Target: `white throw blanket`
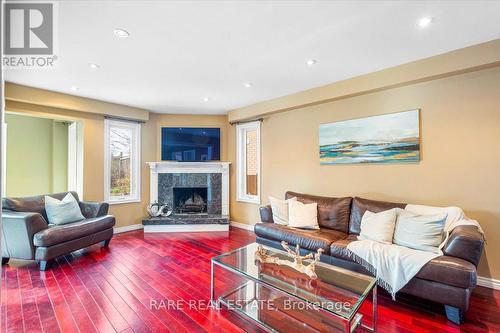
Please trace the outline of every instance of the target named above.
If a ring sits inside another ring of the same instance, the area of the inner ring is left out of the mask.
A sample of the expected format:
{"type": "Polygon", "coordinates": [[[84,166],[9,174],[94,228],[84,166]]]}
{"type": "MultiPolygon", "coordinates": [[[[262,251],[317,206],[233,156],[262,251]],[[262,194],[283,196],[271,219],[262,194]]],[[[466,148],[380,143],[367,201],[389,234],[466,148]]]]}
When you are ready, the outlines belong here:
{"type": "Polygon", "coordinates": [[[354,241],[348,244],[347,248],[350,252],[352,259],[362,265],[373,274],[377,277],[379,285],[391,293],[392,297],[410,281],[420,270],[423,266],[433,259],[443,254],[441,250],[447,242],[449,235],[455,227],[463,225],[471,225],[476,226],[481,234],[485,234],[477,221],[469,219],[465,216],[463,210],[457,207],[436,207],[410,204],[405,207],[405,210],[421,215],[432,215],[442,213],[447,213],[444,229],[444,239],[442,243],[439,247],[439,253],[427,252],[408,248],[394,244],[384,244],[369,240],[362,240],[354,241]]]}

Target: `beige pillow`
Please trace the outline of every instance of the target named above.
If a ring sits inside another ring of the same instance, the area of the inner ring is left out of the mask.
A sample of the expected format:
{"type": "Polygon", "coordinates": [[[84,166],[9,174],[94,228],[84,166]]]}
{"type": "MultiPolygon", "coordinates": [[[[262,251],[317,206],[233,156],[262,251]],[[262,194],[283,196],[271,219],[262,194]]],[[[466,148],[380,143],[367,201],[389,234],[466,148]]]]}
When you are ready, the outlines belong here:
{"type": "Polygon", "coordinates": [[[288,206],[289,210],[289,226],[291,227],[309,229],[319,229],[318,221],[317,216],[317,203],[305,204],[299,201],[290,201],[288,206]]]}
{"type": "Polygon", "coordinates": [[[269,197],[269,199],[272,211],[273,219],[274,223],[282,225],[288,225],[289,216],[287,215],[289,214],[288,209],[289,201],[295,201],[298,199],[295,197],[291,198],[287,200],[281,200],[271,197],[269,197]]]}
{"type": "Polygon", "coordinates": [[[443,240],[444,232],[443,232],[447,214],[445,213],[430,215],[420,215],[404,210],[400,210],[397,219],[393,240],[394,244],[403,246],[414,249],[436,253],[440,253],[439,246],[443,240]]]}
{"type": "Polygon", "coordinates": [[[395,226],[397,218],[397,213],[396,209],[392,209],[384,211],[378,213],[374,213],[370,211],[365,211],[361,221],[360,230],[361,228],[360,234],[358,237],[359,240],[367,239],[375,241],[386,244],[392,244],[395,226]]]}

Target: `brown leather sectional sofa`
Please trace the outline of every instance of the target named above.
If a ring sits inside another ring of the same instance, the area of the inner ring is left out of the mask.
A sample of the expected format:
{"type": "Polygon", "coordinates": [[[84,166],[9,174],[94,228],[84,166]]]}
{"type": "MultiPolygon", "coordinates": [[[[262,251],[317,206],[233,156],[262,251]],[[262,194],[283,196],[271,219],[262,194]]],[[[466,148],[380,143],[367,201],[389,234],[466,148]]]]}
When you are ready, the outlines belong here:
{"type": "MultiPolygon", "coordinates": [[[[296,197],[300,201],[306,203],[316,202],[318,206],[318,222],[321,230],[310,230],[298,229],[273,223],[271,206],[260,207],[261,222],[255,225],[255,234],[259,243],[281,249],[280,241],[285,241],[293,245],[299,245],[304,253],[317,251],[321,247],[324,251],[321,261],[359,272],[371,274],[360,265],[351,260],[347,254],[347,244],[355,240],[360,231],[361,218],[366,210],[378,212],[397,207],[404,208],[407,204],[369,200],[357,197],[334,198],[315,196],[292,192],[286,192],[286,199],[296,197]]],[[[429,262],[419,272],[400,292],[413,295],[425,299],[444,304],[448,319],[455,323],[459,324],[463,322],[465,312],[468,308],[470,295],[476,285],[477,277],[476,268],[483,251],[484,241],[483,237],[474,226],[459,226],[453,230],[446,245],[443,249],[444,255],[429,262]]]]}

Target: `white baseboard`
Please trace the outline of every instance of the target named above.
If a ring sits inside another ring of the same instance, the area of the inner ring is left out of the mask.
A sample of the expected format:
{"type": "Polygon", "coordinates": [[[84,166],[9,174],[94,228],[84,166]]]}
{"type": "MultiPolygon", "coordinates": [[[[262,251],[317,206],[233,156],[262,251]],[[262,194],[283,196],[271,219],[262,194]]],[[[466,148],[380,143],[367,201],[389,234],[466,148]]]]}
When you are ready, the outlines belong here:
{"type": "Polygon", "coordinates": [[[232,226],[238,228],[244,229],[250,231],[254,231],[254,227],[253,225],[245,224],[237,222],[231,221],[230,224],[232,226]]]}
{"type": "Polygon", "coordinates": [[[229,224],[181,224],[177,225],[144,225],[144,233],[155,233],[182,232],[210,232],[214,231],[225,232],[229,231],[229,224]]]}
{"type": "Polygon", "coordinates": [[[132,225],[120,227],[115,227],[114,230],[114,234],[116,234],[126,232],[143,229],[143,225],[141,224],[134,224],[132,225]]]}
{"type": "Polygon", "coordinates": [[[477,279],[477,285],[480,286],[497,290],[500,290],[500,280],[496,279],[478,276],[477,279]]]}

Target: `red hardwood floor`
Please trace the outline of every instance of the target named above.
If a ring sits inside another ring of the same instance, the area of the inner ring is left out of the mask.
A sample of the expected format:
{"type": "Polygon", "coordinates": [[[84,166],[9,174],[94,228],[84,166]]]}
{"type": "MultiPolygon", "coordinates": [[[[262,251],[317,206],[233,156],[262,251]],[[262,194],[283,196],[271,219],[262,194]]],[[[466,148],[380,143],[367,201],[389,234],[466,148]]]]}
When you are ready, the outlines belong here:
{"type": "MultiPolygon", "coordinates": [[[[41,273],[33,262],[14,260],[2,268],[1,309],[1,332],[230,332],[261,332],[253,324],[227,311],[219,312],[201,304],[195,309],[191,309],[182,302],[192,300],[208,301],[210,284],[210,257],[255,241],[253,233],[239,229],[232,229],[229,233],[149,234],[144,235],[142,231],[130,232],[115,236],[107,250],[96,245],[59,259],[51,269],[41,273]],[[162,305],[162,301],[177,301],[175,306],[162,305]],[[158,301],[156,308],[151,308],[151,299],[158,301]]],[[[396,303],[386,296],[379,297],[378,332],[500,332],[500,292],[478,287],[472,298],[467,322],[460,327],[448,322],[438,307],[413,300],[405,300],[396,303]]],[[[227,281],[228,277],[221,276],[221,282],[227,281]]]]}

